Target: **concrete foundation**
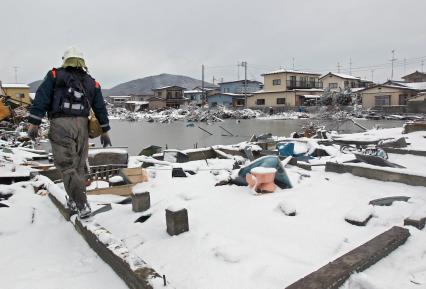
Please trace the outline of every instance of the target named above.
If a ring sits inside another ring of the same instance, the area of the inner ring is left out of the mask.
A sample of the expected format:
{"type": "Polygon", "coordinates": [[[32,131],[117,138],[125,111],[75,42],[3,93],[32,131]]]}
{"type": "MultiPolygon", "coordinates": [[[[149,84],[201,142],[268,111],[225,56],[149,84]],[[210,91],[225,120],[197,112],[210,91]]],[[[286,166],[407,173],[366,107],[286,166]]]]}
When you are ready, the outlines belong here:
{"type": "Polygon", "coordinates": [[[142,212],[148,210],[150,207],[150,193],[148,192],[142,192],[144,193],[133,194],[132,197],[132,210],[135,212],[142,212]]]}
{"type": "Polygon", "coordinates": [[[175,210],[167,209],[166,210],[166,216],[167,230],[168,234],[172,236],[174,235],[178,235],[184,232],[189,231],[188,214],[186,209],[175,210]]]}
{"type": "Polygon", "coordinates": [[[426,177],[418,175],[413,175],[406,173],[389,171],[375,168],[371,168],[367,167],[357,166],[353,164],[341,164],[333,162],[327,162],[326,164],[325,171],[329,172],[342,173],[350,173],[356,176],[383,181],[397,182],[415,186],[426,186],[426,177]]]}
{"type": "Polygon", "coordinates": [[[392,228],[346,254],[331,262],[314,272],[292,284],[285,289],[338,289],[353,273],[363,271],[386,256],[401,245],[404,244],[410,235],[409,231],[407,229],[396,226],[392,228]]]}

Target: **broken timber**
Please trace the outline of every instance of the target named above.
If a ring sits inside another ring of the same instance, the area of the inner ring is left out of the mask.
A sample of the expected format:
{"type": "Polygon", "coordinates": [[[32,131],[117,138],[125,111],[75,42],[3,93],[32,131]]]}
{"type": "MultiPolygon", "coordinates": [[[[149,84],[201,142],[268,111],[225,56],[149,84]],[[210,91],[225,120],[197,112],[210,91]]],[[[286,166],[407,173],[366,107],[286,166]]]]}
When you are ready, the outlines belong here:
{"type": "Polygon", "coordinates": [[[409,230],[395,226],[390,229],[344,255],[322,267],[316,271],[297,281],[286,288],[287,289],[337,289],[349,278],[352,273],[363,271],[377,262],[389,254],[401,245],[404,244],[410,235],[409,230]]]}
{"type": "Polygon", "coordinates": [[[325,171],[329,172],[342,173],[350,173],[356,176],[383,181],[397,182],[402,183],[409,185],[416,186],[426,186],[426,176],[408,174],[404,172],[387,170],[377,168],[373,168],[361,166],[358,166],[354,164],[344,164],[332,162],[327,162],[326,164],[325,171]]]}
{"type": "MultiPolygon", "coordinates": [[[[83,237],[92,249],[107,263],[126,284],[131,289],[154,289],[151,280],[159,284],[163,283],[163,278],[153,269],[147,266],[145,262],[137,256],[131,254],[121,240],[116,239],[110,232],[98,224],[92,221],[80,221],[77,217],[74,222],[74,227],[83,237]]],[[[64,217],[68,220],[70,220],[69,211],[53,194],[49,193],[49,197],[64,217]]]]}

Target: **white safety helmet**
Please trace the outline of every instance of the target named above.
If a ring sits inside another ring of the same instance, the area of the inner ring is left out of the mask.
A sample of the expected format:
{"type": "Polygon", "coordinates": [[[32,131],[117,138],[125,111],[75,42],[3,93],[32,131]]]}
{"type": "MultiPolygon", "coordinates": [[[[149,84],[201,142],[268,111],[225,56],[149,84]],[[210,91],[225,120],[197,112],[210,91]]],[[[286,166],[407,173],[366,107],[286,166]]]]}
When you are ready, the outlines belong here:
{"type": "Polygon", "coordinates": [[[76,48],[74,47],[69,47],[64,53],[63,58],[62,56],[63,61],[65,61],[69,58],[79,58],[84,60],[84,58],[83,53],[76,48]]]}

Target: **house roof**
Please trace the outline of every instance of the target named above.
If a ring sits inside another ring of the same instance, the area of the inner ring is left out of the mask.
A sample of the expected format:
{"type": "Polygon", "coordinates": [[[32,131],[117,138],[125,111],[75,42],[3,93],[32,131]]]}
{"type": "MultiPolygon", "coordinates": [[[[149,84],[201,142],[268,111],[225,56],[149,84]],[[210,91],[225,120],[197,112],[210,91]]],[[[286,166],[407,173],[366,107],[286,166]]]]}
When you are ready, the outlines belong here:
{"type": "Polygon", "coordinates": [[[426,77],[426,73],[420,72],[416,70],[416,71],[412,73],[402,77],[400,78],[404,79],[414,75],[420,75],[426,77]]]}
{"type": "Polygon", "coordinates": [[[174,85],[170,85],[172,86],[167,86],[156,88],[151,89],[154,91],[156,91],[170,88],[178,88],[182,90],[185,90],[186,88],[174,85]]]}
{"type": "Polygon", "coordinates": [[[330,72],[320,77],[320,79],[322,79],[328,76],[335,76],[343,79],[360,80],[361,80],[360,77],[356,77],[351,75],[340,73],[338,73],[330,72]]]}
{"type": "Polygon", "coordinates": [[[262,74],[262,76],[276,74],[287,73],[302,74],[313,75],[320,76],[321,74],[319,73],[303,71],[293,70],[284,69],[281,69],[277,70],[262,74]]]}
{"type": "Polygon", "coordinates": [[[426,82],[412,82],[396,81],[390,80],[384,83],[387,85],[396,85],[396,86],[409,88],[415,90],[419,90],[421,91],[426,90],[426,82]]]}
{"type": "Polygon", "coordinates": [[[386,84],[386,83],[384,84],[378,84],[368,87],[362,89],[357,91],[358,92],[360,92],[375,88],[380,87],[392,88],[397,89],[413,91],[415,91],[415,90],[404,86],[396,85],[386,84]]]}
{"type": "Polygon", "coordinates": [[[124,96],[109,96],[109,98],[131,98],[131,96],[126,95],[124,96]]]}
{"type": "Polygon", "coordinates": [[[1,83],[1,87],[4,88],[28,88],[30,87],[26,84],[16,83],[1,83]]]}
{"type": "Polygon", "coordinates": [[[131,104],[140,105],[149,104],[149,102],[147,101],[127,101],[124,103],[131,104]]]}
{"type": "MultiPolygon", "coordinates": [[[[233,81],[230,81],[220,82],[219,85],[233,83],[243,83],[246,81],[244,80],[237,80],[233,81]]],[[[253,80],[247,80],[247,83],[252,83],[263,84],[262,82],[253,80]]]]}
{"type": "Polygon", "coordinates": [[[202,90],[198,90],[196,89],[194,90],[190,90],[184,91],[184,94],[187,94],[200,93],[202,92],[202,90]]]}

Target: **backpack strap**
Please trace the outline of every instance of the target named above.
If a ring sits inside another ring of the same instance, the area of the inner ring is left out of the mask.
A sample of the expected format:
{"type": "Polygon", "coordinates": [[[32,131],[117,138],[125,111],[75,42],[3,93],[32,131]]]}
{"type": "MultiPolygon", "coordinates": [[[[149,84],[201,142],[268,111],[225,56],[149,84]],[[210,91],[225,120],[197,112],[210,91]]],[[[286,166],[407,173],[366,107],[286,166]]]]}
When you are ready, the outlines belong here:
{"type": "Polygon", "coordinates": [[[51,70],[53,78],[57,79],[56,78],[57,74],[57,69],[56,68],[52,68],[52,70],[51,70]]]}
{"type": "Polygon", "coordinates": [[[95,80],[95,86],[96,88],[100,88],[100,83],[99,82],[95,80]]]}

